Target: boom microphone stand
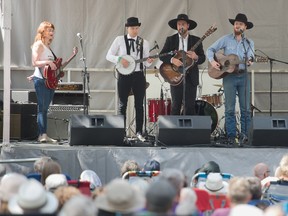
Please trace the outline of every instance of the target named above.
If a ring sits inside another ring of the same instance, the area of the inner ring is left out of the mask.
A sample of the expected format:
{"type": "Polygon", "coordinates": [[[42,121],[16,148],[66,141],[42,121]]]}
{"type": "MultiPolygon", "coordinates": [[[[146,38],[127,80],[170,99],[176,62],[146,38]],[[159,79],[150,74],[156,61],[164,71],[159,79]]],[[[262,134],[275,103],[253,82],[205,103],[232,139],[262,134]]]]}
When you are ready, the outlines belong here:
{"type": "Polygon", "coordinates": [[[270,91],[269,95],[270,99],[270,106],[269,110],[270,112],[270,116],[272,116],[272,90],[273,86],[272,77],[273,67],[273,63],[274,61],[277,62],[285,64],[288,64],[288,62],[286,62],[279,60],[271,58],[263,52],[261,50],[257,50],[259,51],[266,56],[270,63],[270,91]]]}
{"type": "Polygon", "coordinates": [[[83,105],[84,111],[83,109],[84,115],[87,115],[88,113],[88,103],[85,102],[87,102],[90,95],[90,90],[89,86],[90,80],[90,76],[88,72],[87,73],[87,68],[86,59],[84,55],[83,45],[82,41],[83,39],[80,33],[77,33],[77,35],[80,41],[80,44],[82,52],[82,56],[79,60],[83,62],[83,67],[84,67],[82,71],[83,83],[83,105]],[[86,82],[87,84],[88,93],[88,97],[86,100],[86,82]]]}

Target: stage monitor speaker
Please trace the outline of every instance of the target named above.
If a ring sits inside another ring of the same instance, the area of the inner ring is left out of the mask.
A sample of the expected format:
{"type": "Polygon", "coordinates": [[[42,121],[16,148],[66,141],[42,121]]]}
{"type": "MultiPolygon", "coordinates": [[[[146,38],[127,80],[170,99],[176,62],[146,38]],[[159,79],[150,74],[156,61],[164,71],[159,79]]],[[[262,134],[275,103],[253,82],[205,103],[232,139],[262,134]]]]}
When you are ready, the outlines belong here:
{"type": "Polygon", "coordinates": [[[211,124],[211,116],[164,116],[160,115],[158,119],[158,123],[159,129],[157,137],[158,141],[166,145],[173,146],[188,146],[200,144],[210,144],[211,124]]]}
{"type": "Polygon", "coordinates": [[[68,130],[69,122],[71,115],[76,114],[83,114],[84,110],[83,106],[81,105],[50,105],[47,118],[47,132],[48,136],[54,139],[60,140],[63,139],[68,139],[68,130]]]}
{"type": "Polygon", "coordinates": [[[260,116],[257,116],[253,117],[250,134],[250,144],[253,146],[270,146],[268,147],[277,146],[288,146],[288,117],[282,117],[260,116]]]}
{"type": "Polygon", "coordinates": [[[125,131],[124,126],[124,117],[121,115],[72,115],[70,119],[69,132],[69,144],[72,145],[122,145],[123,143],[125,131]]]}

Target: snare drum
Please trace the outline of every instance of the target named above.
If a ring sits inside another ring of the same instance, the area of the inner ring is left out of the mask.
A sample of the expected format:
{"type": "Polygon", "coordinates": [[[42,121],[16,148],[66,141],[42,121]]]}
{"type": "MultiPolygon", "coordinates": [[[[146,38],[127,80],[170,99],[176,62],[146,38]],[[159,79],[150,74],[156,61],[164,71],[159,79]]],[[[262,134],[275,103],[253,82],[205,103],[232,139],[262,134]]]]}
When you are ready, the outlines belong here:
{"type": "Polygon", "coordinates": [[[211,104],[206,101],[202,100],[196,100],[195,103],[195,111],[196,115],[205,116],[210,116],[211,118],[211,133],[216,129],[218,122],[218,115],[216,110],[211,104]]]}
{"type": "Polygon", "coordinates": [[[148,108],[149,118],[149,122],[157,122],[158,116],[161,115],[170,115],[171,111],[171,99],[162,100],[160,99],[148,99],[148,108]]]}

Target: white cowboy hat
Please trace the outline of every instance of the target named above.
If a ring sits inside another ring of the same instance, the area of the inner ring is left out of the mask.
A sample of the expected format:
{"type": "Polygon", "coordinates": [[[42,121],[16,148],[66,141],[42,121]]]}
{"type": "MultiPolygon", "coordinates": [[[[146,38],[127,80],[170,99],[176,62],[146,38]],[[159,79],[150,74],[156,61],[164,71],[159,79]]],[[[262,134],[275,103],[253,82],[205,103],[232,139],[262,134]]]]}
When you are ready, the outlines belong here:
{"type": "Polygon", "coordinates": [[[30,179],[26,181],[28,182],[23,183],[19,189],[18,194],[10,199],[8,203],[8,208],[11,214],[24,214],[25,212],[26,211],[30,213],[55,213],[58,207],[58,201],[54,194],[50,192],[46,191],[42,184],[38,181],[34,179],[30,179]]]}

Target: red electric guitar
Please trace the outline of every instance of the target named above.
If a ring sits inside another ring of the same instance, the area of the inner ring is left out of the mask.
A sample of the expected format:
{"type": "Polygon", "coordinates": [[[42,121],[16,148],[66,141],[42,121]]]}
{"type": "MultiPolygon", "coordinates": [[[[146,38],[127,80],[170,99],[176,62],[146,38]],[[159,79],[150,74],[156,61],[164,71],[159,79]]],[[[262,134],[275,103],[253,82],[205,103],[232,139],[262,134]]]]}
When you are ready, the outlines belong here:
{"type": "Polygon", "coordinates": [[[45,79],[45,83],[47,88],[52,89],[56,89],[58,85],[60,78],[64,76],[64,74],[63,70],[77,54],[78,53],[78,49],[79,48],[75,47],[73,49],[73,54],[63,65],[62,62],[62,58],[57,58],[54,62],[57,68],[56,70],[52,70],[50,66],[48,65],[45,66],[44,69],[43,75],[45,79]]]}

